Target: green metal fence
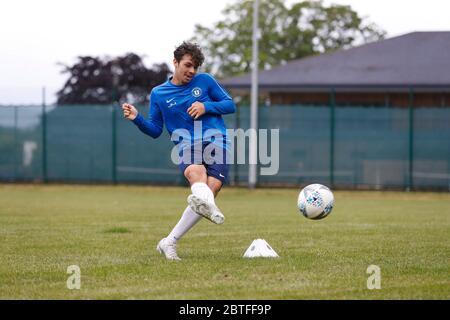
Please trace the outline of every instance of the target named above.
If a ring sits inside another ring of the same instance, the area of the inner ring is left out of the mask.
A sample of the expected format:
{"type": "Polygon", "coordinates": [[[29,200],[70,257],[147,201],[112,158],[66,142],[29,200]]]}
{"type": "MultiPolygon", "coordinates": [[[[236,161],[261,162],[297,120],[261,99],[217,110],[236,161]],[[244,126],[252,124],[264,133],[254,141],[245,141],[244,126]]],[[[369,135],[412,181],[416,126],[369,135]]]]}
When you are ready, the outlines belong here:
{"type": "MultiPolygon", "coordinates": [[[[259,129],[280,129],[279,172],[275,175],[258,177],[259,185],[302,185],[312,183],[323,183],[336,188],[401,189],[405,190],[424,189],[450,190],[450,107],[431,107],[401,108],[373,106],[340,106],[332,104],[323,106],[293,105],[281,105],[263,106],[259,107],[259,129]]],[[[179,185],[187,183],[169,156],[173,146],[167,133],[155,140],[143,134],[131,123],[123,119],[119,106],[60,106],[56,107],[6,106],[0,107],[0,181],[72,182],[95,183],[142,183],[179,185]]],[[[238,106],[237,113],[223,117],[229,128],[249,129],[250,111],[248,106],[238,106]]],[[[230,168],[230,184],[246,185],[248,177],[248,165],[232,164],[230,168]]],[[[139,109],[146,114],[146,106],[139,109]]]]}

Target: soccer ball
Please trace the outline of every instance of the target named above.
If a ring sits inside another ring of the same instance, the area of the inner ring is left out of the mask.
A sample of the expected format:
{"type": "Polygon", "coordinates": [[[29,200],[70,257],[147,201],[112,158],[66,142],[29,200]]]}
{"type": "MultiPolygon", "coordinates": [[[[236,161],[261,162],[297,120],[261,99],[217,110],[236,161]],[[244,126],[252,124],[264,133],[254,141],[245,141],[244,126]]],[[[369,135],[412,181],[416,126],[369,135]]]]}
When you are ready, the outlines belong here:
{"type": "Polygon", "coordinates": [[[318,184],[312,184],[303,188],[298,196],[298,200],[297,204],[298,208],[303,215],[307,218],[315,220],[323,219],[330,214],[333,208],[334,202],[334,196],[330,189],[324,185],[318,184]]]}

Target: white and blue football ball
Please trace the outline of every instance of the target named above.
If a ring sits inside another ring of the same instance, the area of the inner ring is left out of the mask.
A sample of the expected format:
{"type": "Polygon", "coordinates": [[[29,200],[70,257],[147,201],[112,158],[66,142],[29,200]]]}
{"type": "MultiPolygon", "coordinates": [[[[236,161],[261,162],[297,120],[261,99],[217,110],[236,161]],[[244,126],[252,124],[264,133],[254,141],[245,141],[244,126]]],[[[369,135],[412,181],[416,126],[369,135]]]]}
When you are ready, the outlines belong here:
{"type": "Polygon", "coordinates": [[[310,184],[302,189],[300,193],[299,193],[297,205],[300,212],[304,216],[309,219],[317,220],[322,219],[328,216],[331,212],[333,208],[334,204],[334,196],[331,190],[327,187],[321,184],[310,184]]]}

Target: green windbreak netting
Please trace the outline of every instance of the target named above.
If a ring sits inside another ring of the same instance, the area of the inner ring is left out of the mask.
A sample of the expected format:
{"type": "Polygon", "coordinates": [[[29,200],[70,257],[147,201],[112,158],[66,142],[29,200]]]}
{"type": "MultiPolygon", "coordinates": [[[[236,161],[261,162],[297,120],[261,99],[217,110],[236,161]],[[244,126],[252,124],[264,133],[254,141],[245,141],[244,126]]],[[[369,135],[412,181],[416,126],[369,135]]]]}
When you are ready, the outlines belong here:
{"type": "Polygon", "coordinates": [[[17,130],[15,121],[16,113],[17,108],[11,107],[1,107],[0,110],[0,176],[4,179],[13,179],[16,175],[17,168],[16,167],[20,159],[16,159],[18,153],[17,148],[17,130]]]}
{"type": "Polygon", "coordinates": [[[450,108],[432,108],[424,107],[414,109],[414,124],[413,147],[413,185],[422,187],[445,188],[450,190],[450,108]]]}
{"type": "MultiPolygon", "coordinates": [[[[277,166],[278,170],[275,175],[258,175],[259,185],[295,185],[311,183],[320,183],[347,188],[411,188],[450,189],[450,107],[419,107],[414,109],[389,107],[343,106],[272,105],[259,107],[259,129],[267,129],[268,136],[259,136],[260,144],[265,138],[269,142],[266,157],[271,163],[258,164],[258,173],[262,169],[277,166]],[[277,148],[271,137],[271,129],[279,129],[279,143],[277,148]]],[[[0,179],[4,181],[39,181],[178,184],[187,184],[176,165],[170,160],[173,145],[165,129],[159,140],[142,134],[134,124],[123,118],[120,106],[47,106],[44,111],[43,106],[0,106],[0,179]]],[[[234,163],[230,165],[229,179],[231,184],[246,184],[248,180],[248,137],[243,148],[245,164],[238,164],[235,151],[234,163]]],[[[228,128],[240,129],[244,132],[250,128],[250,107],[241,105],[235,114],[223,116],[228,128]]],[[[148,115],[148,105],[138,108],[143,115],[148,115]]]]}
{"type": "Polygon", "coordinates": [[[42,145],[43,138],[42,133],[42,107],[28,106],[15,107],[0,107],[0,179],[5,180],[19,181],[24,180],[24,181],[41,180],[43,176],[42,145]]]}
{"type": "Polygon", "coordinates": [[[375,107],[355,107],[336,107],[335,112],[334,182],[338,185],[342,185],[350,187],[354,186],[391,187],[399,187],[408,185],[409,167],[409,132],[408,109],[375,107]]]}
{"type": "MultiPolygon", "coordinates": [[[[265,175],[260,177],[261,183],[279,183],[302,184],[311,182],[329,184],[330,174],[329,166],[330,160],[329,152],[330,148],[330,111],[328,107],[324,106],[273,106],[260,108],[259,119],[259,128],[264,129],[279,129],[279,173],[276,175],[265,175]]],[[[260,169],[269,165],[260,165],[260,169]]]]}
{"type": "Polygon", "coordinates": [[[46,159],[47,173],[47,179],[56,181],[107,182],[111,181],[112,175],[112,152],[113,148],[112,131],[112,111],[111,107],[99,106],[65,106],[55,108],[46,114],[46,145],[47,155],[46,159]]]}

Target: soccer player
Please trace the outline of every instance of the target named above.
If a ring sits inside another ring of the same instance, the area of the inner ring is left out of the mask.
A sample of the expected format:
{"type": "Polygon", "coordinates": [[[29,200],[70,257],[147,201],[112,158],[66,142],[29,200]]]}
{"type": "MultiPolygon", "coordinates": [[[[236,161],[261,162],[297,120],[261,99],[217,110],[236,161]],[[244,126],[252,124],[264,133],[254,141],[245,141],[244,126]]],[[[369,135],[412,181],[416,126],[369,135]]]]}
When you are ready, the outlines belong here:
{"type": "Polygon", "coordinates": [[[174,50],[174,74],[164,83],[152,89],[150,96],[150,105],[149,116],[146,120],[133,105],[126,103],[122,105],[124,117],[130,120],[144,133],[154,138],[160,137],[164,125],[177,147],[179,158],[179,167],[189,183],[192,193],[188,198],[188,204],[179,221],[170,233],[158,243],[157,250],[171,260],[181,260],[178,256],[176,250],[177,241],[185,234],[203,217],[217,224],[223,223],[225,218],[215,203],[215,198],[227,180],[228,172],[226,157],[229,145],[226,135],[226,128],[221,115],[235,113],[235,104],[229,95],[210,74],[202,73],[196,73],[204,60],[204,56],[199,45],[192,43],[184,42],[174,50]]]}

